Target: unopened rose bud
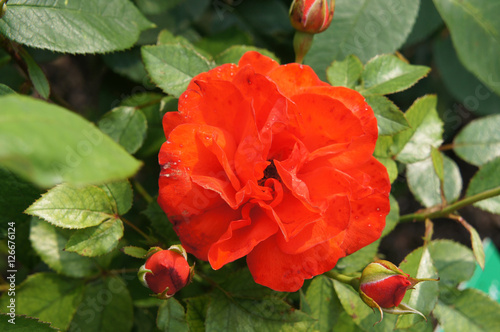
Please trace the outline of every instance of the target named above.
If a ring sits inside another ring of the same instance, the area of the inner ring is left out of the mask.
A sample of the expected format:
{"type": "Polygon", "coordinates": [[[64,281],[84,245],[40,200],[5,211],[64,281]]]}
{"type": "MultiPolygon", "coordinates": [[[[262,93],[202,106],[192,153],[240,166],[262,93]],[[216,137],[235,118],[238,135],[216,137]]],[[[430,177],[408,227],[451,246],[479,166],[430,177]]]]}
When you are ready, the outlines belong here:
{"type": "Polygon", "coordinates": [[[142,283],[154,292],[158,298],[166,299],[172,296],[178,291],[187,285],[191,280],[193,272],[193,268],[188,265],[186,251],[180,246],[173,246],[166,250],[162,250],[159,248],[154,248],[150,251],[154,252],[147,259],[145,264],[139,269],[138,276],[142,283]]]}
{"type": "Polygon", "coordinates": [[[322,32],[328,28],[333,18],[335,4],[335,0],[294,0],[291,5],[289,15],[292,26],[297,30],[294,37],[293,44],[296,56],[296,63],[302,63],[303,59],[311,47],[314,35],[315,34],[322,32]]]}
{"type": "Polygon", "coordinates": [[[431,280],[435,281],[439,279],[419,279],[411,277],[400,269],[390,262],[384,260],[380,260],[369,264],[363,271],[360,281],[360,285],[359,292],[362,299],[366,304],[375,309],[376,308],[380,311],[381,317],[379,322],[383,319],[383,314],[382,310],[389,313],[400,314],[404,314],[413,313],[418,314],[425,318],[423,314],[416,310],[401,302],[407,290],[412,289],[418,282],[431,280]]]}
{"type": "Polygon", "coordinates": [[[314,34],[322,32],[328,28],[332,20],[334,11],[335,1],[323,0],[294,0],[290,8],[290,12],[289,14],[291,23],[294,28],[299,31],[314,34]]]}

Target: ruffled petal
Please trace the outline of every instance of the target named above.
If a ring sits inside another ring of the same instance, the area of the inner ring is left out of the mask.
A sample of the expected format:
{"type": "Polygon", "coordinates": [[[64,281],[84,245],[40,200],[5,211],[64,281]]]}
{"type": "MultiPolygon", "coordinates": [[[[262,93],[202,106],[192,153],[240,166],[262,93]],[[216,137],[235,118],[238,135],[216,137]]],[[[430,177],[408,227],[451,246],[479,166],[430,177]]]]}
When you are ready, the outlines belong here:
{"type": "Polygon", "coordinates": [[[186,251],[194,255],[198,258],[207,261],[209,249],[227,230],[231,222],[240,219],[241,215],[240,211],[234,210],[225,204],[209,209],[198,215],[184,218],[181,216],[170,217],[170,221],[174,224],[174,229],[186,251]]]}
{"type": "Polygon", "coordinates": [[[277,67],[268,74],[271,80],[276,83],[280,92],[288,98],[301,93],[311,87],[326,86],[330,86],[330,85],[320,80],[314,71],[311,67],[295,63],[291,63],[277,67]]]}
{"type": "Polygon", "coordinates": [[[159,202],[167,213],[187,215],[198,214],[204,209],[216,204],[221,196],[230,205],[236,207],[235,196],[240,184],[233,171],[229,162],[234,154],[235,145],[230,135],[217,128],[205,125],[191,124],[185,124],[177,127],[171,132],[169,139],[161,148],[159,156],[159,162],[162,167],[159,180],[160,188],[159,202]]]}
{"type": "Polygon", "coordinates": [[[257,52],[253,51],[249,51],[244,54],[240,59],[238,64],[240,68],[247,66],[254,68],[255,72],[261,74],[266,75],[274,69],[279,67],[278,63],[272,59],[257,52]]]}
{"type": "MultiPolygon", "coordinates": [[[[338,196],[330,199],[328,207],[321,214],[315,213],[315,219],[308,223],[304,222],[300,223],[294,217],[295,225],[286,224],[286,227],[294,226],[296,231],[290,232],[293,236],[287,239],[283,237],[277,237],[277,242],[281,251],[288,254],[299,254],[317,245],[331,240],[342,232],[348,226],[350,219],[350,204],[347,196],[338,196]]],[[[295,209],[288,206],[288,209],[293,211],[295,209]]],[[[283,215],[278,212],[281,217],[283,215]]],[[[287,220],[283,218],[281,220],[287,220]]]]}
{"type": "Polygon", "coordinates": [[[273,235],[278,230],[278,226],[273,220],[268,217],[266,213],[254,204],[247,204],[242,211],[242,219],[231,222],[227,230],[216,243],[211,246],[208,256],[212,268],[217,269],[228,263],[247,255],[256,245],[273,235]]]}
{"type": "Polygon", "coordinates": [[[332,269],[335,265],[338,259],[344,256],[343,252],[334,241],[330,241],[319,244],[299,254],[292,255],[282,252],[276,242],[277,234],[256,246],[253,251],[247,255],[247,263],[250,271],[255,281],[260,284],[268,287],[277,291],[290,292],[294,292],[301,288],[305,279],[309,279],[332,269]]]}
{"type": "Polygon", "coordinates": [[[327,96],[308,94],[303,94],[292,97],[292,101],[296,104],[295,113],[290,115],[294,133],[305,145],[309,151],[311,151],[334,144],[345,143],[349,143],[365,134],[359,119],[347,108],[340,102],[327,96]]]}

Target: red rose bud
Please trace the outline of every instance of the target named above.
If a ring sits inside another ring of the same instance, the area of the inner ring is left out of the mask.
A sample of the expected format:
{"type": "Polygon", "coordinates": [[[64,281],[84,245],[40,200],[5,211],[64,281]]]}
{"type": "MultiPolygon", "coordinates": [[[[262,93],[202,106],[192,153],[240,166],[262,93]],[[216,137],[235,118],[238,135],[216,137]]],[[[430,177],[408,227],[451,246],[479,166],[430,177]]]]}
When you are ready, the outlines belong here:
{"type": "Polygon", "coordinates": [[[383,317],[383,310],[389,313],[400,314],[414,313],[421,315],[425,320],[425,316],[416,310],[401,302],[407,290],[412,289],[418,283],[422,281],[427,281],[431,280],[435,281],[438,279],[417,279],[411,277],[400,269],[390,262],[383,260],[379,260],[368,265],[363,271],[360,281],[360,287],[359,292],[361,297],[366,304],[373,308],[377,308],[381,314],[380,322],[383,317]]]}
{"type": "Polygon", "coordinates": [[[335,1],[319,0],[294,0],[291,6],[289,15],[292,26],[299,31],[313,34],[322,32],[328,28],[332,20],[334,12],[335,1]],[[330,5],[327,5],[329,1],[330,5]]]}
{"type": "Polygon", "coordinates": [[[297,30],[294,37],[293,44],[297,63],[302,63],[303,59],[311,47],[314,35],[315,34],[322,32],[328,28],[333,18],[335,4],[335,0],[294,0],[290,8],[289,17],[290,17],[291,25],[297,30]]]}
{"type": "Polygon", "coordinates": [[[189,283],[193,273],[193,269],[188,265],[186,251],[179,245],[177,246],[172,246],[167,250],[162,250],[159,248],[151,248],[152,255],[147,259],[145,264],[139,269],[138,276],[142,283],[156,293],[158,298],[166,299],[173,296],[177,292],[189,283]]]}

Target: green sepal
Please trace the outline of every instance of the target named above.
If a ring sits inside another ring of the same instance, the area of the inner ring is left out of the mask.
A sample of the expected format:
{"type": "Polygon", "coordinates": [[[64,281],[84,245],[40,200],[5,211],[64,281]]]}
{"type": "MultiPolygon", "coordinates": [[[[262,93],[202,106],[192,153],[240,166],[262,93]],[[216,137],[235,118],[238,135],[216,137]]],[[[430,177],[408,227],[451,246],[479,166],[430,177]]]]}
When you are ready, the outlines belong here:
{"type": "Polygon", "coordinates": [[[147,252],[145,256],[145,258],[149,258],[150,257],[156,253],[165,249],[161,248],[162,247],[151,247],[147,252]]]}
{"type": "Polygon", "coordinates": [[[145,264],[140,267],[140,268],[137,275],[142,284],[146,287],[149,288],[149,287],[145,278],[145,276],[148,272],[149,273],[153,274],[153,272],[145,267],[145,264]]]}
{"type": "Polygon", "coordinates": [[[181,255],[187,260],[187,254],[186,250],[182,247],[183,246],[179,244],[177,245],[173,245],[168,248],[169,251],[172,251],[177,253],[181,255]]]}
{"type": "Polygon", "coordinates": [[[168,295],[169,287],[165,287],[167,288],[161,293],[157,294],[152,294],[151,296],[159,299],[166,300],[172,297],[174,295],[168,295]]]}
{"type": "Polygon", "coordinates": [[[378,324],[379,323],[383,320],[383,310],[373,299],[368,296],[360,289],[359,290],[359,294],[362,300],[375,311],[375,307],[376,308],[379,310],[380,314],[380,320],[374,323],[374,325],[378,324]]]}
{"type": "Polygon", "coordinates": [[[384,308],[383,310],[388,313],[395,314],[417,314],[421,316],[427,321],[427,318],[422,313],[417,310],[412,308],[406,304],[404,303],[400,303],[399,306],[391,308],[384,308]]]}

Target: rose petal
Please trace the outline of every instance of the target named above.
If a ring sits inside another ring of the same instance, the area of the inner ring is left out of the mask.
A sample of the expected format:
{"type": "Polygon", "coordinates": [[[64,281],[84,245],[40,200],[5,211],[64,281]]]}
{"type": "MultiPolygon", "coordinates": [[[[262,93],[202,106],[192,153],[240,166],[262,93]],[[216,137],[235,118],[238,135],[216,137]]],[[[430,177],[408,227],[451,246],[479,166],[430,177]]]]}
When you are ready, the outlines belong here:
{"type": "Polygon", "coordinates": [[[290,109],[295,112],[290,115],[291,119],[292,130],[305,145],[309,151],[313,151],[319,148],[334,144],[345,143],[350,143],[365,134],[358,118],[348,109],[342,103],[327,96],[308,94],[302,94],[291,97],[297,107],[290,109]]]}
{"type": "Polygon", "coordinates": [[[301,93],[307,88],[321,86],[329,86],[328,84],[320,80],[311,67],[295,63],[291,63],[277,67],[268,74],[269,78],[277,85],[280,92],[285,96],[289,98],[293,96],[301,93]]]}
{"type": "Polygon", "coordinates": [[[390,205],[387,194],[374,193],[361,199],[350,201],[351,211],[350,222],[345,231],[344,241],[341,243],[340,247],[345,250],[346,254],[350,254],[370,244],[379,238],[385,226],[385,218],[390,210],[390,205]]]}
{"type": "Polygon", "coordinates": [[[253,51],[249,51],[244,54],[240,59],[239,64],[240,69],[246,66],[251,66],[255,71],[257,73],[266,75],[272,70],[279,67],[278,63],[272,59],[257,52],[253,51]]]}
{"type": "Polygon", "coordinates": [[[213,190],[232,206],[236,207],[235,196],[240,185],[228,161],[234,154],[235,146],[230,135],[217,128],[205,125],[189,124],[177,126],[171,133],[169,139],[161,148],[159,156],[159,162],[162,166],[160,177],[160,189],[159,202],[170,213],[187,215],[200,213],[200,211],[217,203],[217,197],[208,190],[213,190]],[[181,210],[178,205],[182,202],[185,206],[187,202],[193,202],[181,210]],[[169,200],[178,204],[168,204],[169,200]],[[200,186],[193,185],[192,181],[200,186]]]}
{"type": "Polygon", "coordinates": [[[170,219],[174,226],[174,229],[186,251],[203,260],[208,260],[208,252],[210,248],[226,231],[232,221],[241,219],[241,214],[238,210],[234,210],[224,204],[223,205],[207,210],[200,214],[184,218],[177,216],[170,219]]]}
{"type": "Polygon", "coordinates": [[[329,205],[325,211],[320,214],[315,213],[313,218],[300,222],[297,217],[293,218],[294,223],[286,223],[287,217],[292,219],[293,213],[298,213],[296,208],[287,207],[288,213],[286,216],[282,212],[278,211],[277,212],[290,234],[289,238],[277,237],[277,242],[281,251],[288,254],[299,254],[319,244],[329,241],[333,238],[341,233],[346,228],[350,221],[350,205],[347,196],[337,196],[330,199],[329,205]]]}
{"type": "Polygon", "coordinates": [[[217,269],[228,263],[247,255],[257,244],[268,238],[278,230],[277,224],[272,220],[260,209],[253,204],[247,204],[242,211],[243,219],[231,222],[227,230],[216,243],[213,244],[209,251],[208,257],[212,268],[217,269]]]}
{"type": "Polygon", "coordinates": [[[276,242],[275,235],[256,246],[253,251],[247,255],[247,263],[254,280],[258,283],[278,291],[294,292],[302,287],[304,280],[323,273],[332,269],[335,265],[338,259],[344,256],[335,241],[328,241],[313,247],[299,254],[293,255],[287,254],[281,251],[276,242]]]}

